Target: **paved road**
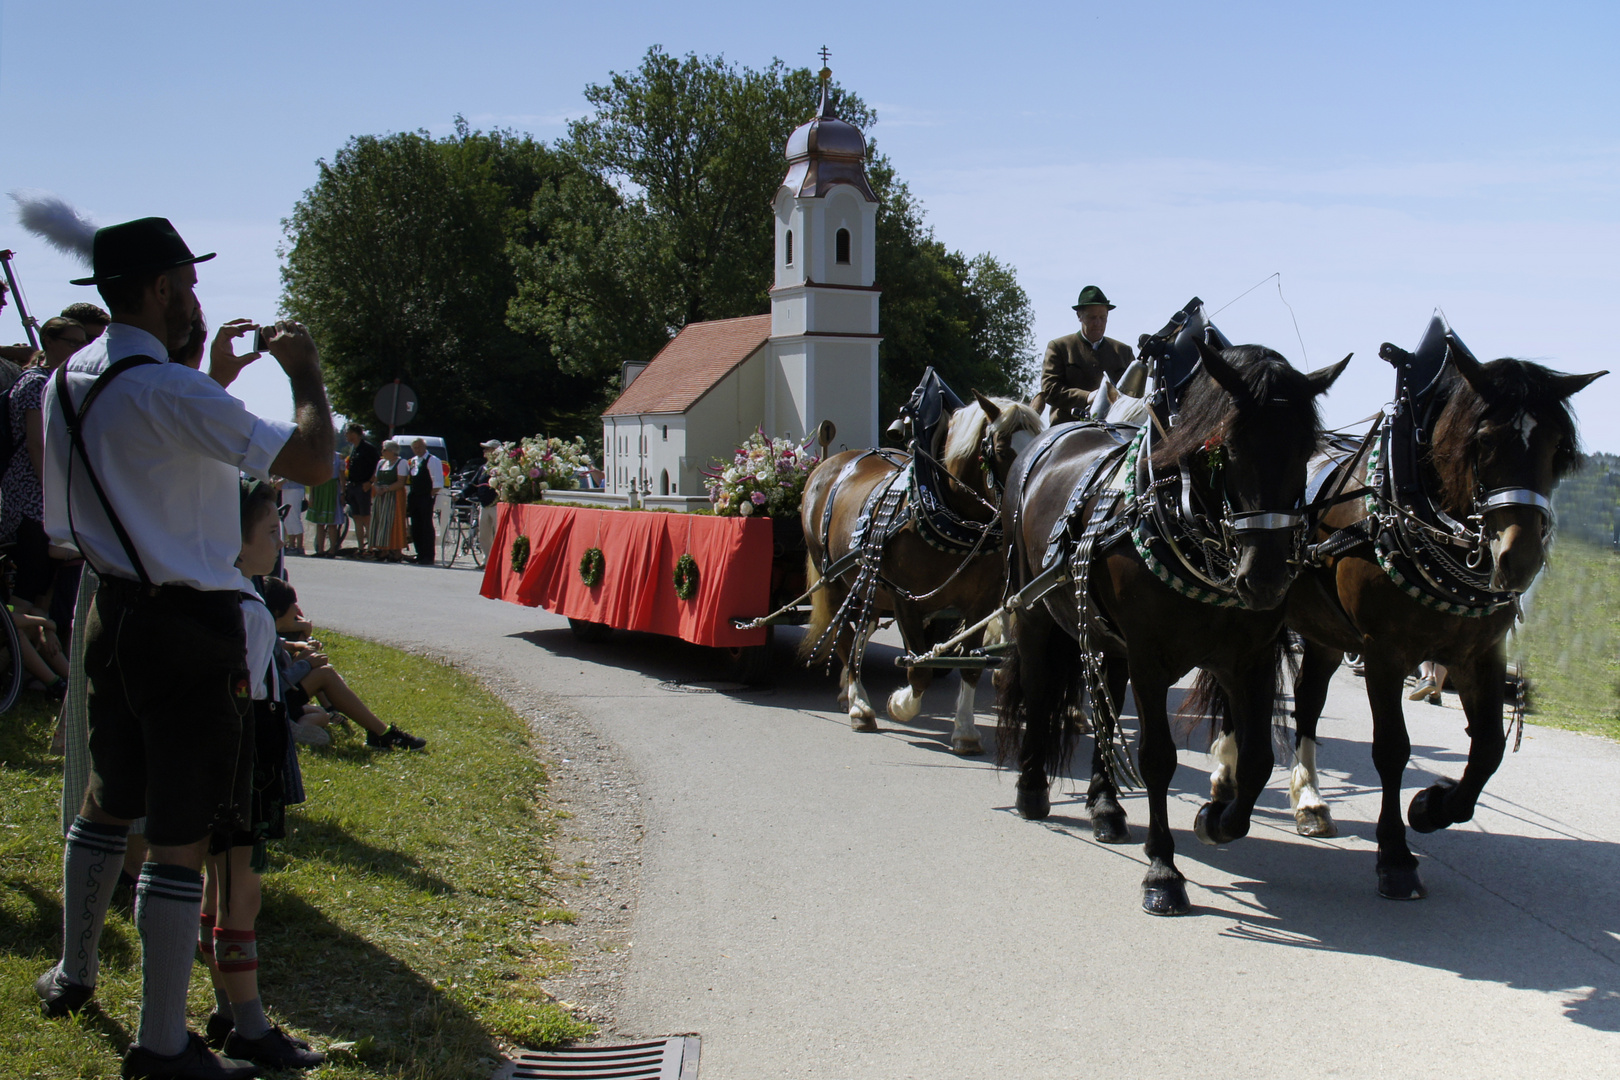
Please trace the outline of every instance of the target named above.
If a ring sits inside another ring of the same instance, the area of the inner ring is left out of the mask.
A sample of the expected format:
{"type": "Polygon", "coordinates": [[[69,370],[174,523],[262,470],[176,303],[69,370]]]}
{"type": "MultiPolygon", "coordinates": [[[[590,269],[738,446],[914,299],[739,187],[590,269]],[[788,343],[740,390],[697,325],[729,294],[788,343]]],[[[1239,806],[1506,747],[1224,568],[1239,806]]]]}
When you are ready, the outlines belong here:
{"type": "MultiPolygon", "coordinates": [[[[953,685],[934,690],[917,722],[857,736],[833,707],[831,681],[794,668],[785,641],[775,690],[700,697],[669,692],[660,682],[723,677],[703,649],[626,634],[606,645],[579,645],[555,616],[480,598],[472,572],[295,560],[301,600],[319,625],[479,661],[566,701],[617,749],[643,796],[648,827],[619,1030],[649,1034],[701,1032],[703,1080],[754,1078],[1277,1077],[1620,1075],[1620,745],[1534,726],[1490,786],[1474,823],[1415,840],[1430,898],[1402,905],[1377,898],[1373,875],[1376,780],[1365,743],[1370,729],[1359,681],[1340,671],[1322,724],[1324,793],[1337,812],[1342,836],[1326,842],[1296,836],[1279,772],[1247,838],[1221,850],[1199,845],[1190,824],[1208,789],[1204,754],[1184,752],[1172,797],[1172,824],[1195,911],[1181,920],[1154,919],[1138,911],[1141,848],[1094,845],[1073,782],[1065,782],[1048,823],[1023,822],[1012,810],[1012,776],[947,752],[953,685]]],[[[1409,705],[1415,758],[1408,793],[1438,773],[1458,774],[1465,746],[1460,709],[1409,705]]],[[[892,687],[892,647],[880,645],[868,667],[875,702],[892,687]]],[[[1147,810],[1140,796],[1123,800],[1139,841],[1147,810]]],[[[988,737],[989,680],[979,702],[988,737]]]]}

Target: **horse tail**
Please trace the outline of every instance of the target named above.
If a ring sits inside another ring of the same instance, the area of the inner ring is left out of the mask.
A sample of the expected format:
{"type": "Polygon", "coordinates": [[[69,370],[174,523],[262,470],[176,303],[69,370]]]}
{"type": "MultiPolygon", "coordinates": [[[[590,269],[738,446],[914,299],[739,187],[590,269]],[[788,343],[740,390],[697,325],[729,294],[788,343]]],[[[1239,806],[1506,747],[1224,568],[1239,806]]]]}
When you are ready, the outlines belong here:
{"type": "MultiPolygon", "coordinates": [[[[1207,744],[1211,746],[1218,735],[1234,733],[1230,700],[1214,674],[1201,669],[1177,713],[1179,742],[1190,743],[1192,735],[1207,723],[1207,744]]],[[[1290,691],[1300,673],[1300,660],[1289,630],[1282,626],[1273,643],[1271,691],[1272,701],[1272,735],[1281,760],[1288,760],[1293,752],[1290,701],[1290,691]]]]}
{"type": "Polygon", "coordinates": [[[1080,689],[1075,674],[1080,668],[1079,644],[1042,614],[1026,612],[1009,621],[1010,638],[1015,646],[997,676],[998,766],[1040,770],[1050,779],[1065,770],[1082,734],[1077,722],[1080,689]]]}
{"type": "MultiPolygon", "coordinates": [[[[811,593],[811,613],[800,644],[798,654],[801,661],[812,667],[816,663],[822,638],[834,619],[836,614],[829,587],[822,587],[811,593]]],[[[806,555],[806,588],[815,586],[821,578],[815,559],[806,555]]]]}

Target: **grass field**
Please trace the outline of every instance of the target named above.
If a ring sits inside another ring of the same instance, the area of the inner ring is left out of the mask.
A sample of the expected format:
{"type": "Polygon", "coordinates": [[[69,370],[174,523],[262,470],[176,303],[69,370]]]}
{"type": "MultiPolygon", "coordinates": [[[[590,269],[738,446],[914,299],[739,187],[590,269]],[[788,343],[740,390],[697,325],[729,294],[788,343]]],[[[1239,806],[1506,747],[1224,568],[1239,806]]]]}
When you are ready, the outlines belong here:
{"type": "MultiPolygon", "coordinates": [[[[327,1078],[470,1078],[489,1075],[502,1045],[553,1046],[589,1032],[545,993],[539,981],[568,960],[548,939],[548,926],[573,919],[557,898],[548,849],[556,817],[546,807],[546,779],[521,718],[463,674],[397,651],[322,633],[334,664],[379,715],[431,740],[425,754],[369,751],[358,728],[335,728],[334,746],[301,753],[308,802],[289,814],[290,837],[273,848],[259,928],[261,994],[275,1020],[332,1053],[328,1064],[311,1075],[327,1078]]],[[[112,1078],[138,1021],[139,945],[127,906],[108,915],[96,1009],[77,1020],[44,1020],[31,981],[56,958],[60,939],[60,760],[45,753],[53,714],[36,693],[0,719],[0,1076],[112,1078]]],[[[193,1027],[199,1031],[214,1000],[201,965],[194,972],[190,1002],[193,1027]]]]}
{"type": "Polygon", "coordinates": [[[1509,657],[1520,660],[1532,684],[1532,720],[1537,723],[1620,738],[1620,557],[1609,549],[1567,538],[1560,538],[1550,556],[1548,566],[1531,595],[1526,620],[1509,642],[1509,657]]]}

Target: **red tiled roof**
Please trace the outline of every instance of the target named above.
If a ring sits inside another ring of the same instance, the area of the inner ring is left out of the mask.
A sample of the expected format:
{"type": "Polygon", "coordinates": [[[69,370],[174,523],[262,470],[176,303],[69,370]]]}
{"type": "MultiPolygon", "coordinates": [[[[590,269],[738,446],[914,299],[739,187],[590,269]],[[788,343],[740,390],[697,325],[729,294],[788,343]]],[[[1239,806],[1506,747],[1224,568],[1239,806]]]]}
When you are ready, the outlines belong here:
{"type": "Polygon", "coordinates": [[[753,316],[688,324],[653,359],[603,415],[683,413],[770,339],[771,315],[753,316]]]}

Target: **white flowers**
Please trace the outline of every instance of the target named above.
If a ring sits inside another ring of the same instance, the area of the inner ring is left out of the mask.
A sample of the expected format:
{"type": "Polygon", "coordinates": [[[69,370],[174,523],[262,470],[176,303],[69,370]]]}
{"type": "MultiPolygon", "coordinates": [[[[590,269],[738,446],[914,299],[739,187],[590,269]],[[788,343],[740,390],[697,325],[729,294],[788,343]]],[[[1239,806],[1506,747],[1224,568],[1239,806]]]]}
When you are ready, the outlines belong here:
{"type": "Polygon", "coordinates": [[[757,513],[775,517],[790,517],[798,513],[805,482],[820,460],[790,439],[770,440],[761,430],[751,435],[736,452],[731,462],[706,471],[708,493],[718,515],[751,516],[757,513]]]}
{"type": "Polygon", "coordinates": [[[586,452],[583,437],[571,441],[535,436],[522,439],[520,444],[505,443],[499,448],[486,450],[485,455],[490,471],[490,482],[501,501],[512,503],[539,502],[546,490],[568,490],[578,487],[577,469],[591,467],[592,461],[586,452]]]}

